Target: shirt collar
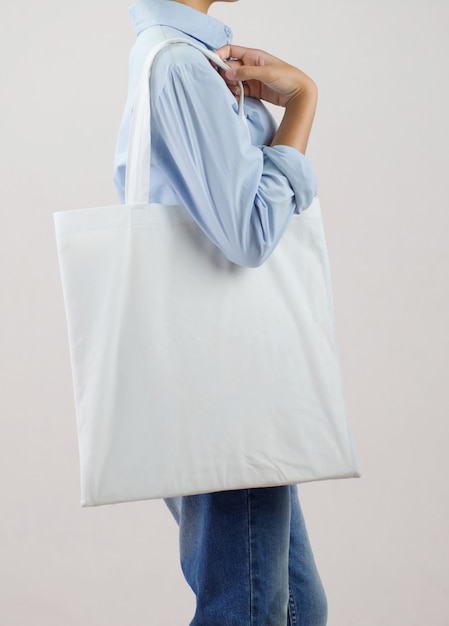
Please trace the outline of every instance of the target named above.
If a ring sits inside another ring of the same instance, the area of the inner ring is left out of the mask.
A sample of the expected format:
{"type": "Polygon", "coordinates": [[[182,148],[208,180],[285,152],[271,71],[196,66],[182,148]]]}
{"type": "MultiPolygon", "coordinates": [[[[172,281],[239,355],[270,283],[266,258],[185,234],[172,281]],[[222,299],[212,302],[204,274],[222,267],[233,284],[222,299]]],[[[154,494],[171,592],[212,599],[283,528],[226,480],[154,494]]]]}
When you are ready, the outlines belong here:
{"type": "Polygon", "coordinates": [[[219,20],[181,3],[168,0],[140,0],[128,9],[137,35],[144,30],[152,26],[159,25],[169,26],[178,30],[185,34],[198,40],[209,48],[214,50],[232,41],[232,30],[219,20]]]}

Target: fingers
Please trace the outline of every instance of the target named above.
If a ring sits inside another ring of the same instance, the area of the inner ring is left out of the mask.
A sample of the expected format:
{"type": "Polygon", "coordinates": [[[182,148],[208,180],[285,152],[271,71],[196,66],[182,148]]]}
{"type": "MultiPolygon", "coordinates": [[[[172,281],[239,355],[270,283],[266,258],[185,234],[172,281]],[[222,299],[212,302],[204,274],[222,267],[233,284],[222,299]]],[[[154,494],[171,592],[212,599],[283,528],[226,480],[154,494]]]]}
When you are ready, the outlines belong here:
{"type": "Polygon", "coordinates": [[[226,78],[230,81],[239,81],[260,80],[264,82],[269,82],[275,79],[276,67],[284,64],[281,60],[261,50],[228,44],[217,50],[216,53],[232,68],[225,73],[226,78]]]}
{"type": "MultiPolygon", "coordinates": [[[[222,76],[226,81],[227,82],[231,82],[235,84],[237,84],[237,79],[227,75],[228,70],[219,69],[219,71],[222,76]]],[[[238,60],[227,60],[226,63],[231,69],[231,70],[235,70],[239,68],[242,64],[242,61],[238,60]]]]}
{"type": "Polygon", "coordinates": [[[226,71],[224,75],[226,82],[236,84],[239,80],[244,84],[259,85],[259,90],[261,84],[273,86],[276,80],[276,69],[273,67],[266,66],[261,67],[254,65],[241,65],[226,71]]]}
{"type": "Polygon", "coordinates": [[[228,44],[216,50],[217,55],[224,60],[232,58],[237,59],[242,59],[244,55],[253,50],[242,46],[231,45],[233,44],[228,44]]]}
{"type": "Polygon", "coordinates": [[[237,59],[241,61],[243,65],[260,66],[272,63],[274,61],[279,60],[262,50],[233,45],[226,45],[215,51],[226,63],[229,63],[228,59],[237,59]]]}
{"type": "Polygon", "coordinates": [[[233,67],[225,72],[226,78],[230,81],[243,81],[257,80],[268,83],[275,78],[273,68],[266,66],[241,65],[233,67]]]}
{"type": "Polygon", "coordinates": [[[254,49],[228,44],[216,51],[218,55],[231,69],[224,71],[222,75],[228,85],[234,86],[240,81],[247,84],[251,96],[257,97],[282,106],[287,106],[288,102],[302,92],[311,79],[300,70],[276,57],[269,54],[262,50],[254,49]]]}

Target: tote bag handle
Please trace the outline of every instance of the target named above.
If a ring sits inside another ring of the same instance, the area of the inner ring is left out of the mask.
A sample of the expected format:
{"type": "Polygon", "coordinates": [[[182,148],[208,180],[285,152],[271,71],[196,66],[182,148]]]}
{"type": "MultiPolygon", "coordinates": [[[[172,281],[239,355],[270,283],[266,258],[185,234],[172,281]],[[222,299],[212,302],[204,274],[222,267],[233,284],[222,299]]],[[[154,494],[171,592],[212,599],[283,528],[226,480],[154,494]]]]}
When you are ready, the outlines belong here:
{"type": "MultiPolygon", "coordinates": [[[[154,47],[146,58],[138,88],[131,124],[127,159],[125,193],[125,204],[145,204],[149,203],[151,146],[150,105],[149,88],[152,66],[156,56],[161,50],[170,45],[178,43],[187,44],[199,50],[219,67],[226,70],[230,68],[217,54],[194,42],[183,38],[173,38],[164,41],[154,47]]],[[[239,81],[241,96],[239,100],[238,114],[244,122],[249,132],[244,110],[243,84],[239,81]]]]}

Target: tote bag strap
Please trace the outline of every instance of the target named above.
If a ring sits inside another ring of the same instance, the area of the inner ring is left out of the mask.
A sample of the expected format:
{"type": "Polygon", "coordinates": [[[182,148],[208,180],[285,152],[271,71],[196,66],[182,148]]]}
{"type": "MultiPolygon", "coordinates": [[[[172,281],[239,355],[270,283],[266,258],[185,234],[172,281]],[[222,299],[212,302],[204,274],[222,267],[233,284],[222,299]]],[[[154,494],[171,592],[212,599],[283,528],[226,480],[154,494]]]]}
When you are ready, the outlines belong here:
{"type": "MultiPolygon", "coordinates": [[[[183,38],[173,38],[164,41],[154,47],[146,58],[138,87],[136,100],[132,117],[127,159],[125,193],[125,204],[145,204],[149,202],[150,180],[151,140],[150,123],[150,104],[149,89],[152,66],[157,54],[167,46],[179,43],[187,44],[199,50],[219,67],[225,69],[230,69],[217,54],[194,42],[183,38]]],[[[244,101],[242,84],[239,80],[241,95],[239,102],[238,114],[244,122],[249,132],[243,106],[244,101]]]]}

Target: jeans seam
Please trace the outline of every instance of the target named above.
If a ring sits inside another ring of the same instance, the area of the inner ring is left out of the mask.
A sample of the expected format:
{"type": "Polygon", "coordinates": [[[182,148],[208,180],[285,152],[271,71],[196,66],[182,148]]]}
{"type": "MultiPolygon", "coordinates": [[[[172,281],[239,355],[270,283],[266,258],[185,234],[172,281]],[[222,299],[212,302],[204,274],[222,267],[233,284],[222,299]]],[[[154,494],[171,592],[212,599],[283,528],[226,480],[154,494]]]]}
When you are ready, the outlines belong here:
{"type": "Polygon", "coordinates": [[[249,620],[250,626],[254,625],[253,624],[253,592],[252,569],[253,562],[252,547],[252,542],[251,519],[251,493],[249,489],[247,489],[247,508],[248,516],[247,514],[248,526],[248,555],[249,565],[248,569],[249,579],[249,620]]]}
{"type": "Polygon", "coordinates": [[[289,601],[288,606],[289,622],[289,626],[293,626],[298,623],[297,622],[297,613],[296,606],[291,586],[289,583],[289,601]]]}

